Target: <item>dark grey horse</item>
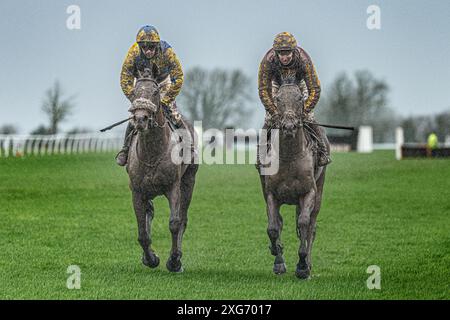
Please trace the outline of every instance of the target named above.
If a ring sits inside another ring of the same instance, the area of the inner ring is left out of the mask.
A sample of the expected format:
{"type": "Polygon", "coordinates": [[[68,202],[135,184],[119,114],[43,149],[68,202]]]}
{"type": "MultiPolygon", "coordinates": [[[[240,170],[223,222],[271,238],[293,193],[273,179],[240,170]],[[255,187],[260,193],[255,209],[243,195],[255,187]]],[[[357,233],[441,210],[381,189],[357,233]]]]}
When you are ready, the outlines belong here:
{"type": "MultiPolygon", "coordinates": [[[[138,240],[143,250],[142,261],[144,265],[154,268],[159,265],[159,258],[151,248],[151,225],[154,215],[154,209],[152,201],[156,196],[163,195],[168,199],[170,210],[170,217],[169,226],[172,236],[172,246],[169,258],[166,265],[170,272],[183,272],[181,260],[182,254],[182,239],[187,223],[188,210],[192,196],[198,164],[178,164],[172,160],[172,151],[178,141],[171,138],[171,131],[161,108],[158,82],[153,79],[147,70],[146,74],[137,80],[134,93],[136,97],[129,111],[133,114],[132,122],[133,122],[137,133],[133,136],[129,152],[127,170],[130,180],[130,188],[132,192],[132,199],[138,225],[138,240]]],[[[183,119],[185,125],[193,137],[193,127],[183,119]]]]}
{"type": "MultiPolygon", "coordinates": [[[[275,258],[273,270],[276,274],[286,273],[286,268],[281,240],[281,234],[283,223],[280,208],[282,204],[296,205],[297,234],[300,240],[299,255],[299,261],[297,265],[296,275],[303,280],[309,277],[311,270],[311,252],[316,230],[316,221],[321,205],[326,167],[317,167],[316,162],[316,155],[312,139],[307,135],[306,128],[302,121],[303,100],[300,88],[293,84],[282,84],[275,98],[278,110],[280,114],[280,122],[273,125],[278,129],[279,151],[274,148],[268,153],[274,156],[278,156],[279,162],[279,169],[277,173],[272,175],[261,175],[261,170],[259,169],[261,184],[267,207],[268,223],[267,231],[271,244],[270,249],[275,258]]],[[[329,150],[329,143],[325,136],[326,145],[329,150]]]]}

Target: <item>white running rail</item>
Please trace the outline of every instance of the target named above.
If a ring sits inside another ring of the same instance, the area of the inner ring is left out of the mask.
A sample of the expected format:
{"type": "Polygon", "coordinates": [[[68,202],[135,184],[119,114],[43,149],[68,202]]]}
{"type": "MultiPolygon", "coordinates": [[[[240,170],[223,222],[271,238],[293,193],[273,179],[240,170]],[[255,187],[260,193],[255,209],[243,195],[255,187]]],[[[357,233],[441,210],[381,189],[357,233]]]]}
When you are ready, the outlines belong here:
{"type": "Polygon", "coordinates": [[[68,134],[46,135],[0,135],[0,157],[17,157],[33,155],[38,156],[57,154],[75,154],[91,152],[108,152],[120,150],[124,139],[116,134],[100,133],[84,133],[82,134],[68,134]]]}

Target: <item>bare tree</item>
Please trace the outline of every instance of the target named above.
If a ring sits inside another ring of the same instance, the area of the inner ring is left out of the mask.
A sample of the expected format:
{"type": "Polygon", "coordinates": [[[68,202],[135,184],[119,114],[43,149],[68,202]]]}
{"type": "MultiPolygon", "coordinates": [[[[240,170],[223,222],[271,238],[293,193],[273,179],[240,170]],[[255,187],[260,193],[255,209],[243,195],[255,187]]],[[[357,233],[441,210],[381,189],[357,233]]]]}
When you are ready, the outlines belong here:
{"type": "Polygon", "coordinates": [[[394,131],[396,126],[399,122],[399,118],[392,109],[388,107],[388,97],[389,88],[386,82],[375,78],[369,71],[364,70],[355,72],[353,80],[348,77],[346,73],[340,73],[331,85],[318,109],[317,115],[325,121],[335,124],[359,126],[362,125],[369,125],[373,127],[374,137],[374,142],[382,142],[394,139],[394,131]]]}
{"type": "Polygon", "coordinates": [[[353,95],[354,88],[353,84],[346,73],[340,73],[331,85],[326,95],[320,101],[317,110],[317,116],[322,118],[331,123],[340,124],[344,125],[345,124],[352,125],[355,123],[352,119],[354,110],[353,95]]]}
{"type": "Polygon", "coordinates": [[[203,120],[203,127],[222,129],[228,127],[237,126],[243,124],[245,120],[252,112],[246,108],[246,103],[251,100],[250,89],[250,81],[248,77],[239,70],[228,71],[217,69],[211,71],[207,71],[198,67],[188,70],[185,76],[185,83],[180,97],[181,109],[187,111],[187,114],[191,120],[203,120]]]}
{"type": "Polygon", "coordinates": [[[75,127],[66,132],[69,134],[73,134],[88,133],[93,132],[93,130],[89,128],[85,127],[75,127]]]}
{"type": "Polygon", "coordinates": [[[46,135],[51,134],[50,131],[50,129],[45,126],[46,125],[40,124],[37,128],[31,131],[30,134],[35,135],[46,135]]]}
{"type": "Polygon", "coordinates": [[[17,127],[11,124],[6,124],[0,127],[0,134],[17,134],[18,132],[18,131],[17,127]]]}
{"type": "Polygon", "coordinates": [[[404,130],[405,140],[407,142],[417,142],[424,143],[427,139],[428,135],[433,132],[437,134],[439,141],[445,141],[446,137],[450,134],[450,111],[445,111],[434,115],[426,115],[410,116],[404,119],[401,124],[404,130]]]}
{"type": "Polygon", "coordinates": [[[49,119],[49,128],[48,130],[49,134],[54,134],[58,132],[58,128],[60,123],[67,119],[71,112],[74,107],[73,102],[73,96],[64,100],[62,99],[63,94],[62,90],[58,81],[56,81],[53,87],[47,90],[45,98],[42,106],[42,110],[46,113],[49,119]]]}
{"type": "Polygon", "coordinates": [[[450,135],[450,110],[448,111],[442,112],[436,115],[434,119],[435,131],[441,141],[445,141],[446,137],[450,135]]]}

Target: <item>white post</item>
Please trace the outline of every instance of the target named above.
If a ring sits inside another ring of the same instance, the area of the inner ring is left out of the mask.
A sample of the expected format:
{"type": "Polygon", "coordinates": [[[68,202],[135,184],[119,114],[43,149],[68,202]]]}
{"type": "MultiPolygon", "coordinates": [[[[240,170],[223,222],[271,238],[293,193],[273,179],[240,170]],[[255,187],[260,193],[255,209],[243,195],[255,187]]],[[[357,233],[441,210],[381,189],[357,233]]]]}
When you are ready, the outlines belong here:
{"type": "Polygon", "coordinates": [[[401,160],[402,158],[402,149],[401,151],[402,146],[404,143],[404,135],[403,128],[401,127],[397,127],[395,133],[395,156],[397,160],[401,160]]]}
{"type": "Polygon", "coordinates": [[[34,155],[38,155],[39,151],[39,147],[38,146],[40,142],[39,143],[40,137],[41,136],[33,136],[33,140],[32,138],[33,144],[33,149],[32,154],[34,155]]]}
{"type": "Polygon", "coordinates": [[[364,153],[369,153],[373,152],[373,134],[372,127],[368,126],[360,126],[359,129],[357,143],[357,152],[364,153]]]}
{"type": "Polygon", "coordinates": [[[449,147],[450,145],[450,135],[446,135],[444,145],[445,147],[449,147]]]}
{"type": "Polygon", "coordinates": [[[24,143],[25,141],[23,137],[21,136],[17,136],[15,137],[14,138],[12,148],[12,156],[15,157],[19,154],[21,156],[23,156],[24,152],[24,143]]]}
{"type": "Polygon", "coordinates": [[[29,156],[31,153],[32,155],[32,148],[31,148],[33,143],[32,136],[28,136],[27,138],[27,142],[25,150],[25,154],[29,156]]]}
{"type": "Polygon", "coordinates": [[[61,135],[59,135],[57,139],[56,150],[57,153],[59,154],[63,153],[62,146],[63,136],[61,135]]]}
{"type": "Polygon", "coordinates": [[[11,139],[8,135],[5,140],[4,147],[5,153],[5,157],[9,157],[10,155],[10,149],[11,139]]]}
{"type": "Polygon", "coordinates": [[[94,152],[97,152],[95,153],[99,152],[99,139],[101,139],[97,136],[95,139],[94,150],[94,152]]]}
{"type": "Polygon", "coordinates": [[[69,154],[73,154],[74,153],[73,148],[74,150],[74,138],[71,134],[69,137],[68,135],[68,150],[67,150],[69,154]]]}
{"type": "Polygon", "coordinates": [[[49,138],[48,149],[46,149],[50,152],[47,154],[51,154],[51,155],[55,153],[54,150],[55,143],[56,139],[56,137],[57,136],[53,135],[49,138]]]}
{"type": "Polygon", "coordinates": [[[51,147],[51,142],[50,142],[52,138],[50,137],[52,136],[47,136],[44,140],[45,151],[45,155],[49,155],[51,154],[51,150],[50,145],[51,147]]]}
{"type": "Polygon", "coordinates": [[[82,149],[82,153],[87,153],[89,151],[89,147],[90,139],[86,136],[83,137],[82,149]]]}
{"type": "Polygon", "coordinates": [[[76,154],[80,153],[80,138],[78,137],[76,138],[74,138],[75,144],[75,148],[74,146],[75,152],[76,154]]]}

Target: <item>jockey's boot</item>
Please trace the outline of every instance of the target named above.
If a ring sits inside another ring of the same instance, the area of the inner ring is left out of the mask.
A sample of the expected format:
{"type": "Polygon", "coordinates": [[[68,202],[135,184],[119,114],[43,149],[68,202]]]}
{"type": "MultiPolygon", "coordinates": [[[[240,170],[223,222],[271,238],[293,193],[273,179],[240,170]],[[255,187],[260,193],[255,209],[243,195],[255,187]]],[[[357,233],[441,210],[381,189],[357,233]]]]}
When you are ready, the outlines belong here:
{"type": "Polygon", "coordinates": [[[125,166],[127,163],[128,155],[131,139],[132,133],[134,129],[133,125],[129,122],[125,133],[124,144],[122,148],[116,156],[116,163],[120,166],[125,166]]]}
{"type": "Polygon", "coordinates": [[[318,142],[318,158],[317,162],[318,166],[325,166],[331,163],[332,161],[330,157],[329,153],[325,144],[323,134],[318,125],[314,123],[311,123],[310,126],[314,131],[314,132],[318,139],[317,144],[318,142]]]}
{"type": "Polygon", "coordinates": [[[174,102],[169,105],[162,104],[162,106],[164,113],[165,117],[169,122],[171,129],[174,130],[184,127],[185,127],[182,118],[181,114],[179,113],[177,109],[176,102],[174,102]]]}
{"type": "Polygon", "coordinates": [[[325,166],[331,163],[332,161],[330,157],[327,149],[322,137],[319,138],[318,146],[319,150],[318,151],[318,166],[325,166]]]}
{"type": "MultiPolygon", "coordinates": [[[[265,122],[262,128],[264,130],[268,130],[266,131],[267,137],[266,135],[265,153],[267,154],[271,146],[271,130],[269,130],[269,125],[265,122]]],[[[260,141],[259,141],[257,146],[256,163],[255,165],[258,171],[261,166],[262,166],[261,159],[261,146],[264,146],[264,144],[260,144],[260,141]]],[[[261,141],[261,136],[260,139],[261,141]]]]}
{"type": "Polygon", "coordinates": [[[170,113],[169,119],[176,129],[183,128],[185,128],[184,122],[182,121],[182,117],[178,110],[176,103],[177,102],[173,102],[169,107],[169,115],[170,113]]]}

